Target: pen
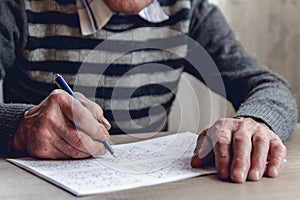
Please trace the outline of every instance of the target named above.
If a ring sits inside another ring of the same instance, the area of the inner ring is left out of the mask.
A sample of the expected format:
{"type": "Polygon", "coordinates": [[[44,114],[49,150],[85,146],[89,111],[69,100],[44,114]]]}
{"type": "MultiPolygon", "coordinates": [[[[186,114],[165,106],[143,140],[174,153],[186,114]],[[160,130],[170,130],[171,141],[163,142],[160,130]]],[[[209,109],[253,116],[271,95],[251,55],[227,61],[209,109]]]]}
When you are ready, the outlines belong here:
{"type": "MultiPolygon", "coordinates": [[[[60,74],[57,74],[57,76],[55,80],[55,81],[59,88],[67,92],[72,96],[79,101],[79,100],[72,90],[67,83],[60,74]]],[[[109,142],[107,141],[102,141],[103,144],[108,151],[115,157],[114,152],[109,142]]]]}

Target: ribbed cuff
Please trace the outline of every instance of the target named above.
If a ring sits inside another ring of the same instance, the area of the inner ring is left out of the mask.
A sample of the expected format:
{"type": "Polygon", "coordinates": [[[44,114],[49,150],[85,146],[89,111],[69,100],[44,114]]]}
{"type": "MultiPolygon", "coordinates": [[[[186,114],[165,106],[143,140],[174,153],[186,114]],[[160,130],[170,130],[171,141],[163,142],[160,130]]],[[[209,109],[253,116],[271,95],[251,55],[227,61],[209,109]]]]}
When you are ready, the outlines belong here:
{"type": "Polygon", "coordinates": [[[240,107],[240,109],[235,113],[234,117],[251,117],[262,120],[264,122],[279,136],[282,141],[285,141],[291,134],[294,130],[296,123],[296,121],[290,120],[295,118],[292,114],[291,112],[290,115],[292,116],[284,116],[277,110],[267,105],[253,104],[245,104],[240,107]]]}
{"type": "Polygon", "coordinates": [[[18,153],[13,150],[12,146],[13,138],[15,134],[19,124],[22,118],[25,111],[31,107],[32,107],[32,105],[24,104],[0,104],[0,154],[2,154],[5,156],[12,156],[18,153]]]}

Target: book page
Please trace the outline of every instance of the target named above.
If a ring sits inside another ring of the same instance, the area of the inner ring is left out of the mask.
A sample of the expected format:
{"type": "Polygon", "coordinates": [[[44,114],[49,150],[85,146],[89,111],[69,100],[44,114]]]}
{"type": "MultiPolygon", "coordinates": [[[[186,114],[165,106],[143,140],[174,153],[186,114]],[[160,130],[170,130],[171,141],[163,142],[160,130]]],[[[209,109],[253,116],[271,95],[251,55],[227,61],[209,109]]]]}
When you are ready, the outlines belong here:
{"type": "Polygon", "coordinates": [[[115,191],[175,181],[216,172],[215,168],[197,169],[191,168],[190,161],[196,144],[197,136],[198,135],[186,132],[133,143],[117,145],[112,145],[116,155],[116,158],[108,153],[98,158],[94,158],[75,160],[39,160],[31,158],[13,159],[7,159],[11,162],[53,183],[78,196],[96,194],[115,191]]]}

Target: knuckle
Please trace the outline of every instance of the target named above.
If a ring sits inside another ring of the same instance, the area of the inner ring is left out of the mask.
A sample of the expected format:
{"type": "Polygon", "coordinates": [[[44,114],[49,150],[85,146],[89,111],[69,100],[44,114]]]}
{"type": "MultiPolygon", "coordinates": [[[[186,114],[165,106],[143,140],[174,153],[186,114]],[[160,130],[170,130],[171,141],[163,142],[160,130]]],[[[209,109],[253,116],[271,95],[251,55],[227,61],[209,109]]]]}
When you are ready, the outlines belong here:
{"type": "Polygon", "coordinates": [[[227,134],[228,126],[226,126],[226,122],[225,124],[226,119],[220,119],[209,129],[208,130],[207,134],[215,141],[219,139],[217,138],[224,137],[228,137],[227,134]]]}
{"type": "Polygon", "coordinates": [[[251,128],[251,130],[256,129],[259,127],[257,122],[254,119],[250,118],[242,118],[241,120],[240,118],[239,124],[239,128],[242,129],[249,130],[247,129],[251,128]]]}
{"type": "Polygon", "coordinates": [[[256,132],[261,134],[265,136],[269,135],[265,133],[268,133],[268,129],[267,131],[266,127],[260,125],[256,127],[256,132]]]}
{"type": "MultiPolygon", "coordinates": [[[[60,89],[57,89],[55,90],[49,94],[49,95],[47,99],[51,104],[61,104],[65,106],[70,105],[72,104],[70,104],[69,99],[70,101],[70,95],[66,92],[60,89]]],[[[71,109],[71,107],[71,106],[67,108],[70,109],[71,109]]]]}
{"type": "Polygon", "coordinates": [[[100,138],[93,138],[96,139],[102,140],[102,141],[107,139],[106,137],[107,131],[104,125],[100,123],[99,123],[97,127],[97,131],[95,135],[100,138]]]}
{"type": "Polygon", "coordinates": [[[229,137],[223,134],[218,138],[218,139],[216,143],[217,148],[218,147],[223,146],[227,145],[226,146],[231,144],[231,141],[229,137]]]}
{"type": "Polygon", "coordinates": [[[267,136],[265,135],[259,134],[257,134],[253,136],[252,140],[254,144],[265,144],[269,142],[269,140],[267,136]]]}
{"type": "Polygon", "coordinates": [[[59,89],[56,89],[50,93],[48,97],[49,97],[49,99],[53,100],[57,100],[61,98],[65,95],[65,92],[63,90],[59,89]]]}
{"type": "Polygon", "coordinates": [[[250,122],[245,119],[246,120],[243,120],[240,122],[238,127],[239,127],[238,129],[244,133],[246,133],[250,132],[250,130],[252,131],[256,129],[257,128],[255,124],[254,126],[254,124],[250,122]]]}
{"type": "MultiPolygon", "coordinates": [[[[50,134],[47,133],[47,131],[44,131],[41,129],[37,131],[35,135],[37,136],[35,137],[39,137],[39,140],[47,141],[51,141],[52,138],[50,134]]],[[[37,146],[40,147],[46,142],[44,142],[40,143],[40,141],[36,141],[39,142],[37,146]]]]}
{"type": "Polygon", "coordinates": [[[286,149],[285,144],[284,146],[282,142],[278,142],[275,144],[273,144],[272,149],[273,151],[278,152],[282,152],[286,151],[286,149]]]}
{"type": "Polygon", "coordinates": [[[256,122],[253,118],[249,117],[245,117],[241,119],[242,124],[243,123],[250,124],[255,124],[256,122]]]}
{"type": "Polygon", "coordinates": [[[248,125],[249,122],[247,118],[246,120],[245,118],[241,120],[240,119],[239,125],[240,127],[244,127],[248,125]]]}
{"type": "Polygon", "coordinates": [[[270,134],[274,136],[274,140],[273,138],[274,141],[279,141],[277,142],[282,143],[280,137],[272,131],[270,134]]]}
{"type": "Polygon", "coordinates": [[[247,139],[244,135],[238,134],[240,135],[235,135],[235,137],[233,139],[233,143],[237,145],[243,145],[247,143],[247,139]]]}

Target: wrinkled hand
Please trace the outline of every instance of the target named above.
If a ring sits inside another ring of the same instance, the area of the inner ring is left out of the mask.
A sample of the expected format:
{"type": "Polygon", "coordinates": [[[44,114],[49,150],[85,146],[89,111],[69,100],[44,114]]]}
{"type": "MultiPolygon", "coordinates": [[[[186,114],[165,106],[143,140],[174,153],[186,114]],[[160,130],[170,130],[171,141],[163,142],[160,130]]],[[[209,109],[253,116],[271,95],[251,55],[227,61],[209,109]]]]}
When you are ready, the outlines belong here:
{"type": "Polygon", "coordinates": [[[105,148],[101,141],[107,140],[109,136],[108,130],[110,126],[106,119],[103,116],[103,110],[95,103],[89,100],[80,93],[76,93],[76,94],[80,101],[75,100],[71,95],[62,90],[59,89],[54,91],[38,105],[31,108],[24,113],[24,116],[20,123],[13,141],[13,146],[16,150],[26,152],[35,157],[52,159],[83,158],[93,156],[99,156],[105,152],[105,148]]]}
{"type": "Polygon", "coordinates": [[[234,182],[245,182],[246,179],[254,181],[260,180],[264,174],[270,177],[276,177],[281,174],[285,157],[287,152],[286,148],[280,139],[268,126],[263,123],[258,122],[250,118],[238,118],[236,119],[228,118],[218,120],[211,128],[205,130],[199,135],[194,153],[191,163],[193,167],[202,167],[214,164],[222,179],[230,179],[234,182]],[[266,163],[268,159],[268,164],[266,163]]]}

